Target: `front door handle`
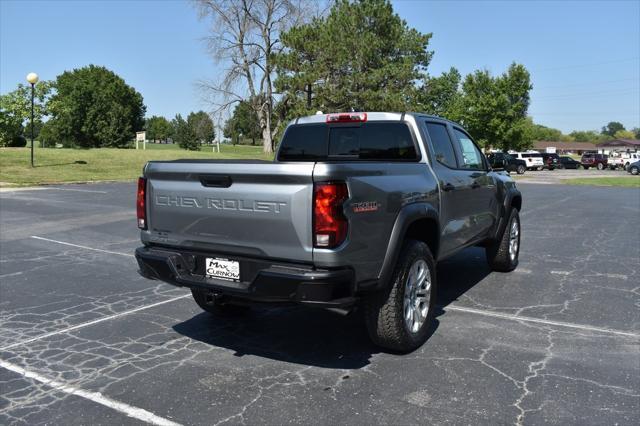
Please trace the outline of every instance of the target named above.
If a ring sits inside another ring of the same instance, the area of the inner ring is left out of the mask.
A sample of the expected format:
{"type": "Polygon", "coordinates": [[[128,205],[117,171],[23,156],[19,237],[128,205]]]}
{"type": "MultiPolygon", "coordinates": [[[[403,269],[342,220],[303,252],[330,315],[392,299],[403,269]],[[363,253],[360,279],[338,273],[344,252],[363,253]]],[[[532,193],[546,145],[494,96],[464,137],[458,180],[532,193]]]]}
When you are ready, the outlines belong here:
{"type": "Polygon", "coordinates": [[[442,190],[446,192],[451,191],[455,189],[455,187],[454,185],[450,183],[446,183],[442,188],[442,190]]]}

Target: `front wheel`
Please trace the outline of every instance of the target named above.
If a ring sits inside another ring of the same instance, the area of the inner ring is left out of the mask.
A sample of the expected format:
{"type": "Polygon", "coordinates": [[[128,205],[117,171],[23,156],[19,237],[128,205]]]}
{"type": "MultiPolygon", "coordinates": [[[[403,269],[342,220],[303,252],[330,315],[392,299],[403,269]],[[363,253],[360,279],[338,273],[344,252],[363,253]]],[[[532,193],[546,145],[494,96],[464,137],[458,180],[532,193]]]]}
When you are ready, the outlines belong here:
{"type": "Polygon", "coordinates": [[[519,213],[517,209],[512,208],[507,224],[499,240],[498,240],[486,246],[486,255],[488,263],[492,270],[502,272],[508,272],[512,271],[517,267],[519,259],[520,239],[520,224],[519,213]]]}
{"type": "Polygon", "coordinates": [[[364,311],[368,332],[373,342],[380,346],[394,351],[409,352],[421,346],[428,338],[430,327],[434,319],[434,311],[436,296],[436,275],[435,262],[429,248],[423,241],[407,240],[404,244],[389,283],[385,289],[367,296],[364,301],[364,311]]]}
{"type": "Polygon", "coordinates": [[[520,175],[525,173],[526,169],[526,167],[522,165],[519,165],[517,168],[516,172],[520,175]]]}
{"type": "Polygon", "coordinates": [[[589,166],[583,166],[584,171],[585,170],[588,170],[589,168],[589,166]]]}
{"type": "Polygon", "coordinates": [[[604,167],[603,163],[598,163],[597,165],[597,169],[599,170],[603,170],[604,168],[604,167]]]}
{"type": "Polygon", "coordinates": [[[632,166],[634,167],[631,167],[630,172],[632,175],[638,175],[640,173],[640,169],[636,166],[632,166]]]}

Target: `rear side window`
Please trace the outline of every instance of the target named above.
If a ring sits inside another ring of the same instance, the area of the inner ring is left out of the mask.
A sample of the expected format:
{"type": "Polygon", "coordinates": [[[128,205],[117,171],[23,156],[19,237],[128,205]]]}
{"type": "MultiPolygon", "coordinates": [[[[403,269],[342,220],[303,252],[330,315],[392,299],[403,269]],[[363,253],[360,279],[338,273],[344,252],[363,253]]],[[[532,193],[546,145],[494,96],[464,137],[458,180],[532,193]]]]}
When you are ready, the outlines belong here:
{"type": "Polygon", "coordinates": [[[286,161],[316,161],[326,158],[326,151],[327,147],[326,142],[327,129],[325,124],[309,124],[305,125],[295,125],[288,128],[283,138],[279,152],[279,159],[286,161]]]}
{"type": "Polygon", "coordinates": [[[284,161],[361,160],[410,161],[419,159],[412,135],[407,125],[400,122],[371,122],[356,126],[329,126],[322,124],[294,125],[289,127],[282,140],[279,155],[279,160],[284,161]]]}
{"type": "Polygon", "coordinates": [[[436,123],[427,122],[426,125],[433,147],[437,161],[451,168],[456,168],[457,164],[453,146],[445,125],[436,123]]]}
{"type": "Polygon", "coordinates": [[[454,132],[459,144],[460,149],[463,159],[463,168],[472,169],[484,169],[484,164],[481,153],[470,138],[469,136],[455,128],[454,132]]]}

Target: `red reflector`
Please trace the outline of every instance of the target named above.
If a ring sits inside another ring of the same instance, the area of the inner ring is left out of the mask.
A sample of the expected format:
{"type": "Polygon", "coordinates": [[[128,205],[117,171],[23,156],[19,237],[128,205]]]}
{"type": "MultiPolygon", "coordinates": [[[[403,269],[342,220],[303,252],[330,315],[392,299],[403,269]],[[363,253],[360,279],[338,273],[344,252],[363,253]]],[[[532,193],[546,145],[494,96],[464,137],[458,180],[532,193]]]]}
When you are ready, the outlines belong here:
{"type": "Polygon", "coordinates": [[[342,206],[348,197],[348,190],[346,185],[343,181],[342,183],[316,183],[314,186],[314,220],[313,224],[314,230],[313,234],[314,242],[314,246],[320,248],[333,248],[338,246],[343,243],[346,237],[348,228],[348,222],[342,211],[342,206]]]}
{"type": "Polygon", "coordinates": [[[143,177],[138,178],[137,199],[136,203],[137,207],[137,217],[138,227],[141,229],[147,229],[146,210],[146,186],[147,180],[143,177]]]}
{"type": "Polygon", "coordinates": [[[350,113],[346,113],[328,114],[326,118],[326,122],[329,123],[358,122],[367,122],[367,113],[363,112],[352,112],[350,113]]]}

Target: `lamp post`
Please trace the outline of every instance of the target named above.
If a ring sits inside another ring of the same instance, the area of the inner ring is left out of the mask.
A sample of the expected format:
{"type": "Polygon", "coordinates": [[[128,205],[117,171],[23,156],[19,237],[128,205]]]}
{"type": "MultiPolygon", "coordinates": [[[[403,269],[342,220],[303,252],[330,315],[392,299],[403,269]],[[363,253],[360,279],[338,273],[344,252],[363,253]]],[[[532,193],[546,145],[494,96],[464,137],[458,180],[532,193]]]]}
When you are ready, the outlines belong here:
{"type": "Polygon", "coordinates": [[[36,83],[38,82],[39,78],[37,74],[32,72],[27,75],[26,79],[31,85],[31,167],[34,167],[34,88],[36,83]]]}

